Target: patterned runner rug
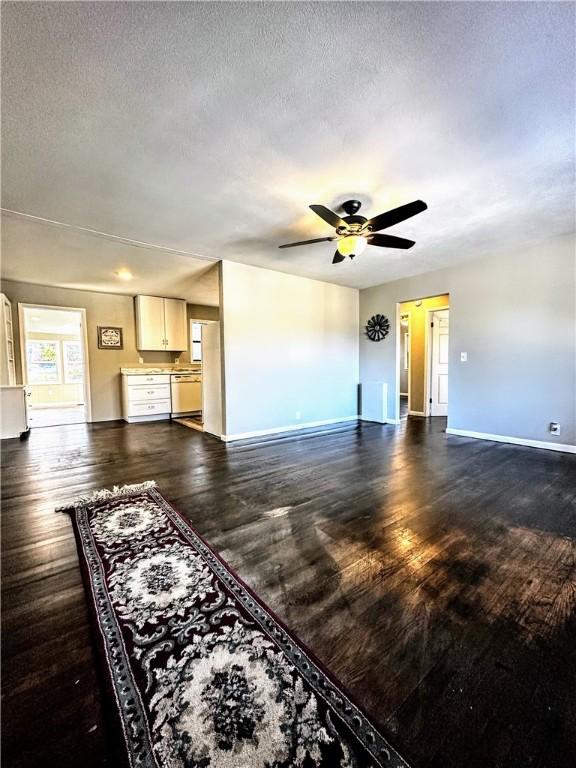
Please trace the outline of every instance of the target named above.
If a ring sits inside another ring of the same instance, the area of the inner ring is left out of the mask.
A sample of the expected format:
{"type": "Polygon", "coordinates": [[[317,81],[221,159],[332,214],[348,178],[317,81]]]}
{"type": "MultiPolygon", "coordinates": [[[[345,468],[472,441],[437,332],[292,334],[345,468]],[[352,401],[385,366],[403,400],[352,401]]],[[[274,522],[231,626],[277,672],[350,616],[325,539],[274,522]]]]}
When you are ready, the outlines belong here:
{"type": "Polygon", "coordinates": [[[71,513],[88,597],[97,624],[97,640],[114,702],[126,765],[142,768],[352,768],[407,768],[407,764],[352,702],[343,689],[191,527],[187,520],[175,511],[151,483],[98,492],[66,509],[71,513]]]}

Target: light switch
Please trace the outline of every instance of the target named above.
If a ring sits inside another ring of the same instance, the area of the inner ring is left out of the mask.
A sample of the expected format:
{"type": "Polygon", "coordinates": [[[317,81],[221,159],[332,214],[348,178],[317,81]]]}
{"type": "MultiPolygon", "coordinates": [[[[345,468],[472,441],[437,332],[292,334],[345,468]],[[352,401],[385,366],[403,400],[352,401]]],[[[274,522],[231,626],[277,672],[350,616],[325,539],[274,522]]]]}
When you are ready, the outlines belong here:
{"type": "Polygon", "coordinates": [[[461,352],[460,355],[460,361],[462,362],[466,362],[467,360],[467,352],[461,352]]]}

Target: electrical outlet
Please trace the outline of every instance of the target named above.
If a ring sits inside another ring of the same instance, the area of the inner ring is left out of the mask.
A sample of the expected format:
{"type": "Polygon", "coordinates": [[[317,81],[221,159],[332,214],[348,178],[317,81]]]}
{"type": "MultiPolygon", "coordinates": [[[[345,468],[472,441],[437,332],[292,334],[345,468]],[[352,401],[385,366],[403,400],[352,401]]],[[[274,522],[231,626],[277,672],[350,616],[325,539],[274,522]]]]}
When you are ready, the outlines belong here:
{"type": "Polygon", "coordinates": [[[139,356],[138,361],[139,359],[139,364],[143,364],[144,362],[143,357],[139,356]]]}
{"type": "Polygon", "coordinates": [[[300,411],[296,411],[295,416],[296,419],[299,420],[301,419],[301,413],[300,411]]]}
{"type": "Polygon", "coordinates": [[[467,360],[467,352],[461,352],[460,355],[460,361],[462,362],[466,362],[467,360]]]}
{"type": "Polygon", "coordinates": [[[561,428],[560,424],[555,422],[551,422],[549,426],[549,430],[551,434],[560,435],[561,433],[561,428]]]}

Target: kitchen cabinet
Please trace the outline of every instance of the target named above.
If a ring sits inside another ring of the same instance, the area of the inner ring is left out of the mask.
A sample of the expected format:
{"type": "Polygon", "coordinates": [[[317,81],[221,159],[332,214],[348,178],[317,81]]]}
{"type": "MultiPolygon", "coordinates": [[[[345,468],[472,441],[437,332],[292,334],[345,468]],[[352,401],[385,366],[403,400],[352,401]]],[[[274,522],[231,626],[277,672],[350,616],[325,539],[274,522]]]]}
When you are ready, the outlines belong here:
{"type": "Polygon", "coordinates": [[[177,299],[164,299],[164,313],[165,335],[167,344],[166,349],[170,351],[181,351],[188,348],[188,335],[187,322],[186,301],[177,299]]]}
{"type": "Polygon", "coordinates": [[[142,350],[183,351],[188,347],[186,300],[147,296],[137,296],[135,300],[136,315],[137,349],[142,350]]]}
{"type": "Polygon", "coordinates": [[[170,375],[130,375],[122,374],[122,383],[123,419],[130,423],[153,420],[170,418],[171,408],[170,375]]]}
{"type": "Polygon", "coordinates": [[[0,366],[0,384],[12,386],[16,385],[15,366],[15,358],[13,332],[12,307],[11,302],[4,294],[0,294],[0,353],[1,357],[0,366]]]}
{"type": "Polygon", "coordinates": [[[25,387],[21,385],[13,386],[4,385],[0,387],[0,435],[2,439],[20,437],[25,436],[28,430],[25,387]]]}

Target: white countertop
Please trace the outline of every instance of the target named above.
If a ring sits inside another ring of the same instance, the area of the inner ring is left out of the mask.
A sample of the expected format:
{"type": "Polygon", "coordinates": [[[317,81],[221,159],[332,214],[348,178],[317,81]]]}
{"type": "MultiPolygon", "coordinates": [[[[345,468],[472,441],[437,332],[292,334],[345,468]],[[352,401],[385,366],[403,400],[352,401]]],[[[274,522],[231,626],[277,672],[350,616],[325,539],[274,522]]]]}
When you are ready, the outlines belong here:
{"type": "Polygon", "coordinates": [[[201,367],[180,366],[174,367],[150,366],[152,367],[136,367],[132,368],[128,367],[122,367],[120,370],[121,374],[126,375],[149,375],[190,374],[201,374],[201,367]]]}

